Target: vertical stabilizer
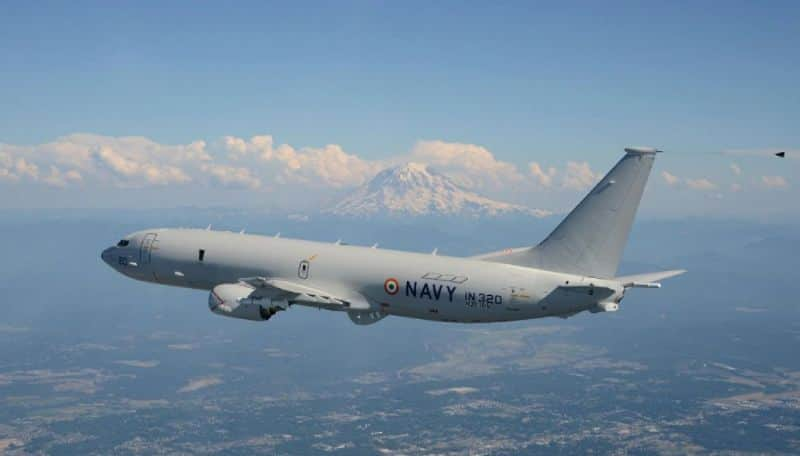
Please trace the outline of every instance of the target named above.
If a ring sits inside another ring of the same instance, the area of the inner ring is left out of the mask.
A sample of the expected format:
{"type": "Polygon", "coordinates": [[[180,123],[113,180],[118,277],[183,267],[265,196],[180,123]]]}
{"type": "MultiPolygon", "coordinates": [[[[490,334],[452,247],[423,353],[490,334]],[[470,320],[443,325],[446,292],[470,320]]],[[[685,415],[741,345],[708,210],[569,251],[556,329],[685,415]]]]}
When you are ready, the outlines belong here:
{"type": "Polygon", "coordinates": [[[613,278],[616,274],[627,239],[657,152],[654,148],[625,148],[626,154],[611,170],[569,214],[545,240],[531,248],[516,249],[496,254],[482,255],[479,259],[602,278],[613,278]]]}

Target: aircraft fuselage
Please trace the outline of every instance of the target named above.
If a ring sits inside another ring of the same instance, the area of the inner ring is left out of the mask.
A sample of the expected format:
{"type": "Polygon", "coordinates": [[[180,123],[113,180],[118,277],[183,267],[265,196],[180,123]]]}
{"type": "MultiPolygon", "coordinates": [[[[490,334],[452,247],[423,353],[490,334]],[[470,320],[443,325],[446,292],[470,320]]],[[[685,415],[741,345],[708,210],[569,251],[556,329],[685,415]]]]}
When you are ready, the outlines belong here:
{"type": "MultiPolygon", "coordinates": [[[[125,238],[122,244],[105,250],[102,259],[119,272],[138,280],[181,287],[209,290],[220,284],[235,283],[246,277],[265,277],[281,279],[346,298],[359,296],[368,302],[370,309],[384,314],[447,322],[495,322],[570,315],[586,310],[596,310],[601,302],[619,302],[624,292],[623,287],[615,281],[463,258],[226,232],[194,229],[154,229],[137,232],[125,238]],[[604,287],[605,293],[599,295],[593,292],[593,287],[604,287]]],[[[334,310],[352,311],[347,307],[298,303],[334,310]]]]}

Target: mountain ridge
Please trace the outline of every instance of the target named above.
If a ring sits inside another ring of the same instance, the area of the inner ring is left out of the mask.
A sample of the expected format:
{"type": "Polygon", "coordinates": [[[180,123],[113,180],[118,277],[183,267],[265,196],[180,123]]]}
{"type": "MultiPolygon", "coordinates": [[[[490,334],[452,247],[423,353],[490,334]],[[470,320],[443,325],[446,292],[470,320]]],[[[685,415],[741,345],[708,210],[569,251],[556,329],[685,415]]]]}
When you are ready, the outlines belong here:
{"type": "Polygon", "coordinates": [[[493,200],[461,187],[447,176],[429,168],[425,164],[410,162],[406,164],[385,169],[365,184],[357,188],[337,203],[321,212],[324,214],[342,216],[368,217],[373,216],[456,216],[489,217],[509,215],[522,215],[542,218],[552,214],[549,211],[493,200]]]}

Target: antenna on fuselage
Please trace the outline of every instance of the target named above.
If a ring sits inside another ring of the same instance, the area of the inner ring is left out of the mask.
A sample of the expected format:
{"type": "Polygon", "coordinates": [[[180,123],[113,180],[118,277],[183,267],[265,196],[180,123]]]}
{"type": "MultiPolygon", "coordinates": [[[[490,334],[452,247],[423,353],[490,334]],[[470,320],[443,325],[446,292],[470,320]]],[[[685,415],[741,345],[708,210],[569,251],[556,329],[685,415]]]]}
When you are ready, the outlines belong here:
{"type": "Polygon", "coordinates": [[[206,231],[210,231],[212,227],[212,226],[213,225],[209,224],[206,229],[206,231]]]}
{"type": "Polygon", "coordinates": [[[377,249],[378,245],[377,241],[376,243],[375,243],[370,247],[373,249],[377,249]]]}
{"type": "Polygon", "coordinates": [[[438,246],[436,249],[435,247],[431,253],[431,255],[437,256],[436,255],[438,254],[438,246]]]}
{"type": "Polygon", "coordinates": [[[240,230],[239,234],[245,234],[245,230],[244,228],[240,230]]]}
{"type": "Polygon", "coordinates": [[[335,245],[341,245],[342,241],[341,237],[340,239],[338,239],[335,243],[335,245]]]}
{"type": "Polygon", "coordinates": [[[277,232],[274,236],[275,240],[276,239],[280,238],[281,234],[281,232],[277,232]]]}

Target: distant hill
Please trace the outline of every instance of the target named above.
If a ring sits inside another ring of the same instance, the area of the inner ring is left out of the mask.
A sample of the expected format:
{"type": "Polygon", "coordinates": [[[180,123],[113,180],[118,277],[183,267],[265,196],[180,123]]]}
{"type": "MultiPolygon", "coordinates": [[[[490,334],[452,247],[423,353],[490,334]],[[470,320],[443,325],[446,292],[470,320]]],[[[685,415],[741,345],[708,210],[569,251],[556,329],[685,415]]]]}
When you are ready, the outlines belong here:
{"type": "Polygon", "coordinates": [[[409,163],[405,165],[386,169],[379,173],[371,180],[357,189],[333,206],[322,212],[328,214],[342,216],[366,217],[371,216],[469,216],[475,217],[509,215],[524,215],[538,217],[548,216],[551,212],[498,201],[484,197],[461,187],[446,176],[428,168],[425,164],[409,163]]]}

